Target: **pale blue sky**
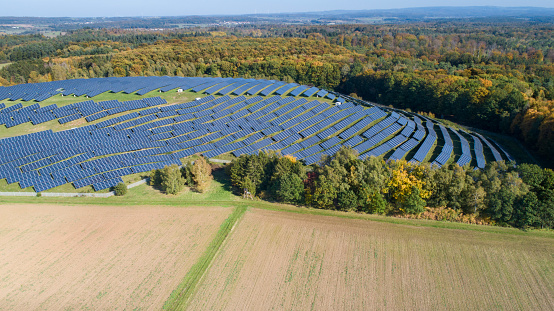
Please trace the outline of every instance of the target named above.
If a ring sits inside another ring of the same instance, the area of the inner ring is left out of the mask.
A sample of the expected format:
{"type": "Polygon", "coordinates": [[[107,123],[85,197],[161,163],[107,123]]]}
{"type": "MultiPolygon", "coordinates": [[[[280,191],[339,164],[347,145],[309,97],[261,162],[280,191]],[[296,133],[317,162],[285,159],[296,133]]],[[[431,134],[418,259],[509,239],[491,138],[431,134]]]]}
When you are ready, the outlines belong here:
{"type": "Polygon", "coordinates": [[[381,9],[438,6],[528,6],[554,8],[554,0],[467,0],[463,1],[435,0],[385,0],[275,0],[271,1],[249,0],[212,0],[206,1],[172,0],[49,0],[3,0],[0,6],[0,16],[27,16],[50,17],[62,16],[77,17],[90,17],[103,16],[107,17],[120,16],[173,16],[196,15],[219,15],[265,13],[304,12],[313,11],[381,9]]]}

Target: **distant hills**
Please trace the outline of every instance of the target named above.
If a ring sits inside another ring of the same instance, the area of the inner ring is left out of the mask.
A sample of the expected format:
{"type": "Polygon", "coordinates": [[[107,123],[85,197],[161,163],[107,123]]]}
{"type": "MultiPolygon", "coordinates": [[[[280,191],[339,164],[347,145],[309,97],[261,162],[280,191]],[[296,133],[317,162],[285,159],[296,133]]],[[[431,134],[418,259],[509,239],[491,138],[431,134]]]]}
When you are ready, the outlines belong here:
{"type": "Polygon", "coordinates": [[[276,14],[277,16],[290,15],[299,15],[324,17],[347,18],[378,17],[389,17],[418,18],[422,19],[427,18],[462,18],[485,17],[526,17],[549,16],[554,16],[554,8],[524,7],[507,7],[485,6],[473,6],[463,7],[445,6],[443,7],[422,7],[394,9],[358,10],[341,10],[313,12],[286,14],[276,14]]]}
{"type": "Polygon", "coordinates": [[[166,29],[213,25],[231,25],[235,23],[258,24],[347,24],[358,23],[369,24],[402,23],[418,21],[424,21],[462,19],[481,19],[485,18],[526,20],[539,22],[554,23],[554,8],[523,7],[470,6],[466,7],[443,6],[445,7],[423,7],[396,9],[357,10],[340,10],[315,12],[225,15],[158,16],[140,17],[81,17],[77,18],[67,17],[48,18],[40,17],[0,17],[0,34],[3,28],[13,28],[19,25],[27,32],[44,31],[45,29],[62,31],[88,27],[93,28],[161,28],[166,29]]]}

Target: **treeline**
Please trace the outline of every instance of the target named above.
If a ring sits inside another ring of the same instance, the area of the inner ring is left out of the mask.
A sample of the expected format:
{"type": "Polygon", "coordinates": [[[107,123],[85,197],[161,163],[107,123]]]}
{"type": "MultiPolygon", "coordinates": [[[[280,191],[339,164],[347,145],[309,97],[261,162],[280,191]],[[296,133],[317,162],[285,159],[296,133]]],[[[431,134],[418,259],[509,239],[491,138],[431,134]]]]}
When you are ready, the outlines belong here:
{"type": "Polygon", "coordinates": [[[179,76],[206,76],[267,78],[313,85],[329,89],[336,87],[347,72],[356,72],[356,65],[361,70],[360,55],[343,48],[315,40],[299,39],[248,39],[226,38],[184,38],[152,45],[147,45],[134,49],[103,55],[50,58],[47,63],[43,63],[44,70],[35,73],[33,80],[27,71],[10,70],[9,67],[22,67],[36,61],[27,61],[17,62],[1,70],[0,74],[5,84],[28,82],[42,82],[65,79],[122,76],[158,76],[162,75],[179,76]]]}
{"type": "Polygon", "coordinates": [[[308,167],[290,156],[282,156],[272,153],[261,153],[257,155],[241,155],[226,168],[234,189],[239,195],[247,191],[263,199],[327,209],[391,215],[425,215],[429,218],[437,218],[432,214],[448,212],[450,220],[471,223],[481,223],[511,226],[522,228],[554,228],[554,171],[525,163],[518,166],[501,162],[492,162],[483,170],[474,170],[470,166],[460,167],[455,164],[438,168],[425,164],[413,164],[402,160],[385,162],[380,158],[371,157],[360,160],[355,150],[343,148],[333,156],[324,158],[321,163],[308,167]]]}
{"type": "Polygon", "coordinates": [[[364,99],[399,108],[430,112],[438,116],[464,124],[492,131],[515,135],[523,141],[525,145],[539,154],[545,163],[554,163],[554,102],[543,98],[536,99],[531,97],[529,85],[513,77],[487,74],[477,69],[467,69],[452,75],[436,72],[417,72],[409,73],[394,71],[377,71],[369,70],[342,83],[337,89],[345,94],[356,93],[364,99]]]}
{"type": "Polygon", "coordinates": [[[499,63],[508,65],[531,64],[542,61],[541,56],[550,62],[554,60],[553,38],[551,34],[554,27],[548,23],[541,23],[521,21],[510,21],[480,22],[448,20],[441,20],[432,22],[417,22],[398,25],[366,25],[354,24],[344,25],[306,26],[301,25],[276,27],[275,25],[261,26],[244,26],[220,30],[236,36],[259,37],[310,38],[324,40],[328,43],[350,48],[364,54],[399,56],[449,62],[454,65],[476,63],[499,63]]]}
{"type": "Polygon", "coordinates": [[[194,37],[211,36],[211,33],[203,30],[164,32],[160,31],[152,32],[141,32],[115,29],[109,30],[98,30],[86,29],[84,30],[75,30],[69,31],[64,35],[51,38],[39,34],[25,35],[8,35],[0,36],[0,61],[5,60],[9,60],[13,62],[25,60],[39,59],[46,57],[64,57],[90,55],[97,55],[115,52],[116,51],[136,48],[142,45],[151,45],[164,40],[170,40],[194,37]]]}

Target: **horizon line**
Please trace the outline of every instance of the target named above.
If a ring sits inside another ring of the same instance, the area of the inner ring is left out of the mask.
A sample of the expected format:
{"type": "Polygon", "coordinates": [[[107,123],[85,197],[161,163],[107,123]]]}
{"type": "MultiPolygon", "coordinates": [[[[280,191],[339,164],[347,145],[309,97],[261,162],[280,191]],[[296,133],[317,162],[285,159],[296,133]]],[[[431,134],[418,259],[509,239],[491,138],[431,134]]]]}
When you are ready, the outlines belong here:
{"type": "MultiPolygon", "coordinates": [[[[261,16],[274,15],[297,14],[313,14],[331,12],[372,12],[393,11],[397,11],[411,9],[429,9],[450,8],[448,9],[459,8],[485,8],[508,9],[539,9],[554,10],[554,7],[526,6],[495,6],[489,5],[477,6],[473,5],[469,6],[451,5],[453,6],[445,5],[441,6],[420,6],[396,8],[376,9],[334,9],[318,11],[279,12],[253,13],[219,14],[201,14],[179,15],[136,15],[102,16],[40,16],[24,15],[20,16],[14,15],[2,15],[0,18],[66,18],[70,19],[103,18],[164,18],[173,17],[178,18],[199,16],[200,17],[223,17],[230,16],[234,17],[241,16],[261,16]]],[[[543,15],[536,15],[537,17],[543,15]]]]}

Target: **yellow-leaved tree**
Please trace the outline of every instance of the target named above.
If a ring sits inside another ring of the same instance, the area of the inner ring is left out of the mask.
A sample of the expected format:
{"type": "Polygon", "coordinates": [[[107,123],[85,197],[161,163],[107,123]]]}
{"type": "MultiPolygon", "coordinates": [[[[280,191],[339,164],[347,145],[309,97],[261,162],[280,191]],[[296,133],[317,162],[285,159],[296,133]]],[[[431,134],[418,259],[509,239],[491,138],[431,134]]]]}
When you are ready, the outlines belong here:
{"type": "Polygon", "coordinates": [[[197,191],[202,193],[207,191],[209,189],[212,179],[213,179],[211,166],[204,157],[200,157],[199,159],[195,160],[192,169],[193,180],[195,184],[195,188],[197,191]]]}
{"type": "Polygon", "coordinates": [[[389,200],[394,203],[397,210],[402,213],[407,213],[412,214],[424,212],[425,203],[424,199],[429,198],[431,194],[429,191],[425,190],[425,181],[423,181],[423,169],[416,164],[407,163],[405,160],[395,162],[391,162],[390,169],[390,178],[383,192],[389,196],[389,200]]]}

